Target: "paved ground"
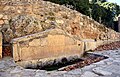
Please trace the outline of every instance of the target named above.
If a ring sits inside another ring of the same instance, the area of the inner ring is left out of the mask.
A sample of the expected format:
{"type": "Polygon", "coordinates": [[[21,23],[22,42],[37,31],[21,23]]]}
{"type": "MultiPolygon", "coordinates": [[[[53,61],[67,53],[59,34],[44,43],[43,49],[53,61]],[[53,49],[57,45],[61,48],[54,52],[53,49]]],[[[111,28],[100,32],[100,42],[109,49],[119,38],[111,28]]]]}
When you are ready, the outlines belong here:
{"type": "Polygon", "coordinates": [[[120,49],[116,50],[111,50],[99,52],[95,52],[93,53],[104,55],[109,57],[109,58],[96,63],[94,63],[88,66],[82,67],[84,68],[79,68],[68,72],[66,71],[55,71],[47,72],[49,71],[39,70],[25,69],[21,67],[16,65],[13,60],[13,59],[9,57],[3,58],[5,59],[0,60],[0,77],[120,77],[120,49]]]}

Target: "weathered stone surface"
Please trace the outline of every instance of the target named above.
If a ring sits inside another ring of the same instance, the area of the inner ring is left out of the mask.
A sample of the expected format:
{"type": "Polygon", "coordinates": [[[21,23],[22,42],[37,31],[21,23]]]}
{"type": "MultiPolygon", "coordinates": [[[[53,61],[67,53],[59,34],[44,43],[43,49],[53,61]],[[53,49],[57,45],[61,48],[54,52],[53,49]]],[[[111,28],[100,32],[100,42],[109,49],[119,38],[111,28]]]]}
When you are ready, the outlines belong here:
{"type": "Polygon", "coordinates": [[[68,74],[75,75],[81,75],[82,72],[81,69],[77,69],[67,72],[68,74]]]}
{"type": "Polygon", "coordinates": [[[96,65],[92,65],[91,63],[91,65],[83,67],[82,70],[83,71],[91,70],[92,68],[96,67],[96,65]]]}
{"type": "Polygon", "coordinates": [[[86,42],[85,43],[85,51],[92,50],[94,50],[95,49],[97,45],[96,46],[96,41],[91,39],[87,39],[82,41],[86,42]]]}
{"type": "Polygon", "coordinates": [[[94,77],[98,76],[98,75],[92,72],[87,71],[85,72],[80,76],[83,77],[94,77]]]}
{"type": "Polygon", "coordinates": [[[0,14],[0,20],[3,16],[3,14],[0,14]]]}
{"type": "Polygon", "coordinates": [[[29,77],[34,77],[35,75],[36,70],[26,69],[25,69],[21,72],[22,76],[28,77],[31,76],[29,77]]]}
{"type": "Polygon", "coordinates": [[[4,69],[5,67],[4,63],[1,63],[0,65],[0,69],[4,69]]]}
{"type": "Polygon", "coordinates": [[[4,21],[2,20],[0,20],[0,25],[4,24],[4,21]]]}
{"type": "Polygon", "coordinates": [[[6,16],[5,14],[2,19],[7,20],[8,18],[7,14],[6,16]]]}
{"type": "Polygon", "coordinates": [[[13,58],[15,61],[19,60],[20,56],[19,51],[20,53],[18,46],[19,45],[15,43],[11,46],[13,46],[12,50],[14,51],[13,54],[13,58]]]}
{"type": "MultiPolygon", "coordinates": [[[[56,28],[59,28],[63,30],[67,33],[71,35],[73,35],[80,39],[96,39],[100,40],[113,39],[118,39],[119,37],[118,33],[110,29],[109,29],[93,20],[90,18],[76,11],[70,9],[64,6],[60,6],[60,5],[49,2],[43,1],[42,0],[40,1],[28,0],[25,3],[27,4],[24,4],[24,1],[18,1],[18,2],[13,0],[13,1],[11,0],[9,4],[9,1],[4,1],[0,4],[3,6],[0,6],[1,14],[0,18],[4,19],[6,22],[4,23],[7,24],[9,24],[10,28],[12,31],[11,36],[8,37],[9,40],[5,40],[5,42],[9,42],[12,38],[14,38],[31,34],[43,31],[44,30],[56,28]],[[5,11],[5,15],[1,15],[4,13],[5,11]]],[[[8,35],[10,35],[6,32],[5,31],[7,30],[1,30],[3,31],[5,36],[8,35]]],[[[2,19],[1,23],[2,24],[4,24],[2,21],[3,21],[2,19]]],[[[7,38],[6,36],[5,38],[7,38]]]]}
{"type": "Polygon", "coordinates": [[[29,42],[29,46],[39,46],[40,44],[40,39],[33,39],[33,40],[29,42]]]}
{"type": "Polygon", "coordinates": [[[49,43],[48,42],[46,38],[41,38],[40,40],[40,44],[41,46],[45,46],[49,43]]]}
{"type": "Polygon", "coordinates": [[[38,34],[39,33],[37,33],[33,35],[29,35],[25,37],[17,38],[12,40],[11,43],[13,42],[13,56],[15,61],[22,60],[32,60],[41,59],[48,58],[52,58],[56,57],[56,58],[60,57],[64,57],[75,56],[75,55],[80,56],[84,53],[84,43],[80,41],[65,34],[63,34],[65,33],[60,31],[62,30],[57,29],[53,29],[51,30],[42,32],[38,34]],[[65,44],[68,42],[69,40],[69,44],[65,44]],[[24,45],[27,44],[28,44],[29,42],[29,45],[24,45]],[[34,39],[35,38],[37,39],[34,39]]]}
{"type": "Polygon", "coordinates": [[[120,70],[119,66],[120,68],[120,66],[116,65],[112,64],[114,65],[110,65],[107,67],[103,69],[106,71],[108,71],[113,73],[120,74],[120,71],[117,70],[120,70]]]}
{"type": "Polygon", "coordinates": [[[103,75],[104,76],[108,75],[112,75],[112,72],[104,71],[103,68],[97,67],[98,68],[94,68],[93,71],[95,73],[99,75],[103,75]]]}
{"type": "Polygon", "coordinates": [[[15,68],[9,72],[12,74],[19,73],[22,71],[20,67],[17,67],[15,68]]]}

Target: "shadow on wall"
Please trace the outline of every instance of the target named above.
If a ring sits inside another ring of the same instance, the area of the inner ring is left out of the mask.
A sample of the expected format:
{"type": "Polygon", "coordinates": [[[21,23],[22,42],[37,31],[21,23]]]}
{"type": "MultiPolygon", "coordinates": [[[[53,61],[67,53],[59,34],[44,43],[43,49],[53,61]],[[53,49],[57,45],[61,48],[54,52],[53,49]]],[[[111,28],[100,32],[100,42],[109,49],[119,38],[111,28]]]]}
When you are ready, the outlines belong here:
{"type": "Polygon", "coordinates": [[[118,27],[118,21],[114,21],[114,30],[118,32],[119,32],[118,27]]]}

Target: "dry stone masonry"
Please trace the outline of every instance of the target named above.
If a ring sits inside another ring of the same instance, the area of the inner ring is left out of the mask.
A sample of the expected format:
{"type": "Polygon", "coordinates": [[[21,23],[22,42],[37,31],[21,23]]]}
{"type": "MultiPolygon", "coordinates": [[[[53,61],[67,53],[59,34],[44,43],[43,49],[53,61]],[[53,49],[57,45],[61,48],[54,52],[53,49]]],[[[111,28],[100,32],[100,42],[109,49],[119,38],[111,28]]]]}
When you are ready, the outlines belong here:
{"type": "Polygon", "coordinates": [[[109,29],[98,23],[92,19],[74,10],[72,10],[63,6],[49,2],[44,1],[40,0],[36,1],[32,0],[13,0],[9,1],[5,0],[1,0],[0,3],[1,3],[0,8],[1,8],[0,11],[1,14],[0,15],[1,18],[0,19],[2,30],[4,34],[5,40],[5,42],[9,42],[10,40],[10,39],[18,37],[23,36],[34,33],[40,32],[47,29],[54,28],[59,28],[63,30],[71,35],[73,35],[77,37],[77,38],[81,40],[84,39],[95,39],[99,40],[112,39],[116,39],[119,37],[116,32],[110,29],[109,29]]]}
{"type": "MultiPolygon", "coordinates": [[[[88,50],[94,49],[98,46],[104,44],[120,40],[120,34],[111,29],[106,28],[104,25],[100,24],[87,16],[84,15],[74,10],[72,10],[64,6],[41,0],[0,0],[0,30],[2,33],[1,38],[3,35],[3,43],[11,43],[12,52],[14,60],[17,61],[24,61],[35,60],[48,59],[48,58],[52,59],[63,58],[61,57],[77,56],[81,57],[84,52],[88,50]]],[[[0,51],[0,55],[2,56],[1,52],[3,51],[0,51]]],[[[2,42],[1,40],[0,45],[2,48],[1,42],[2,42]]]]}

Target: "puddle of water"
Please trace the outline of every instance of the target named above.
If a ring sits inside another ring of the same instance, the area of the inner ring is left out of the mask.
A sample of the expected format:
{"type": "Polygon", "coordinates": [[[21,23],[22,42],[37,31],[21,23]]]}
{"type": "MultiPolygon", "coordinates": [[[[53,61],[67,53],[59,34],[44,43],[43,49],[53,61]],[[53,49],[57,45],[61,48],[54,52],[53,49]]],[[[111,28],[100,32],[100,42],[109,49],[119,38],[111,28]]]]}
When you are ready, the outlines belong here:
{"type": "Polygon", "coordinates": [[[77,59],[69,61],[68,61],[64,59],[62,59],[62,63],[60,63],[54,64],[49,66],[49,65],[42,67],[41,70],[45,70],[49,71],[58,70],[60,68],[70,65],[77,63],[84,60],[80,59],[77,59]]]}

